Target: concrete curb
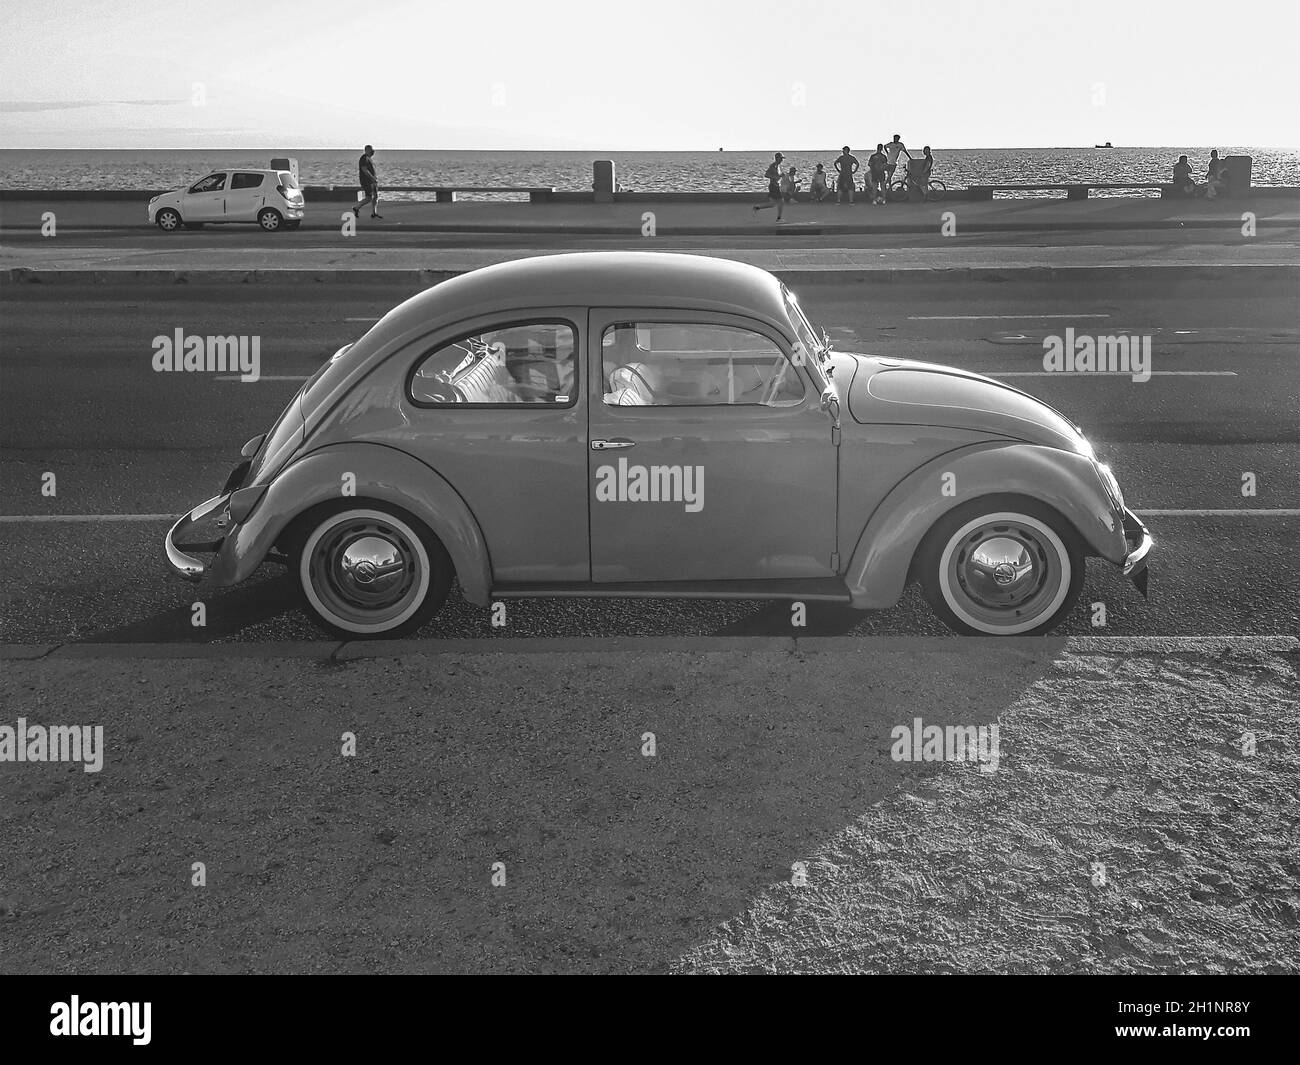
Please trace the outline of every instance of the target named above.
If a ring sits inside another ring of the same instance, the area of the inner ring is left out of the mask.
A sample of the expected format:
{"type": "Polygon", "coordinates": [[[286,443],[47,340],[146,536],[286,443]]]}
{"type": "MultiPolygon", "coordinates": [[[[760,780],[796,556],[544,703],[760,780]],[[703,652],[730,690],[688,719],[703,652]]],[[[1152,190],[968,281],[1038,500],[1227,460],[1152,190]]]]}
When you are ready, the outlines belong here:
{"type": "MultiPolygon", "coordinates": [[[[948,284],[966,281],[1082,281],[1092,279],[1121,280],[1138,279],[1157,280],[1162,273],[1183,280],[1191,279],[1224,281],[1249,274],[1251,280],[1300,282],[1300,263],[1229,264],[1225,263],[1199,266],[1184,264],[1154,265],[1058,266],[868,267],[775,269],[770,271],[788,284],[831,283],[902,283],[933,282],[948,284]]],[[[230,270],[222,269],[137,269],[133,268],[83,269],[50,269],[27,267],[11,267],[0,270],[0,285],[33,284],[115,284],[138,283],[175,284],[354,284],[375,283],[430,286],[471,271],[397,268],[281,269],[230,270]]]]}
{"type": "MultiPolygon", "coordinates": [[[[752,221],[747,225],[667,225],[655,222],[658,237],[729,237],[762,235],[785,238],[848,235],[933,235],[939,226],[933,218],[923,222],[865,223],[830,223],[806,222],[796,219],[780,225],[752,221]]],[[[1240,231],[1241,219],[1200,218],[1109,221],[959,222],[961,234],[1093,232],[1123,232],[1189,229],[1218,229],[1240,231]]],[[[390,223],[381,226],[365,226],[365,232],[560,238],[571,241],[586,237],[637,236],[640,224],[559,226],[458,223],[390,223]]],[[[145,223],[60,226],[60,236],[117,234],[127,232],[155,233],[155,228],[145,223]]],[[[1256,229],[1300,229],[1300,218],[1258,218],[1256,229]]],[[[6,230],[38,232],[42,222],[7,224],[6,230]]],[[[305,225],[299,232],[337,232],[336,225],[305,225]]],[[[941,214],[944,205],[931,203],[928,207],[941,214]]]]}
{"type": "Polygon", "coordinates": [[[0,644],[0,660],[25,661],[120,659],[295,659],[348,661],[459,654],[484,655],[534,654],[675,653],[680,654],[777,652],[786,654],[853,653],[866,654],[912,652],[947,653],[986,653],[992,648],[1032,653],[1169,656],[1190,654],[1219,657],[1246,654],[1294,654],[1300,652],[1300,638],[1289,636],[1205,636],[1169,637],[1048,637],[868,636],[808,636],[521,638],[490,638],[375,641],[297,641],[254,643],[70,643],[58,645],[0,644]]]}

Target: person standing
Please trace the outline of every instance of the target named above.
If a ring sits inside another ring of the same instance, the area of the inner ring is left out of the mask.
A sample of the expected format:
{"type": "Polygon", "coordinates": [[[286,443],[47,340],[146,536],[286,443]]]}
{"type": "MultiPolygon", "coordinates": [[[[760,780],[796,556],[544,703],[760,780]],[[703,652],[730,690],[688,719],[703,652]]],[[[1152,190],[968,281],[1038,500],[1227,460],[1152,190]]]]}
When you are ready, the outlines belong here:
{"type": "Polygon", "coordinates": [[[367,144],[358,161],[359,183],[366,196],[352,208],[355,217],[359,218],[361,210],[368,202],[371,206],[371,218],[382,219],[383,216],[377,213],[379,194],[376,171],[373,161],[374,149],[372,145],[367,144]]]}
{"type": "Polygon", "coordinates": [[[918,182],[923,192],[928,189],[929,182],[933,171],[934,161],[930,146],[926,145],[923,149],[923,156],[917,177],[918,182]]]}
{"type": "Polygon", "coordinates": [[[1205,195],[1207,199],[1214,199],[1225,189],[1225,180],[1224,165],[1219,156],[1217,149],[1213,149],[1210,154],[1206,177],[1205,195]]]}
{"type": "Polygon", "coordinates": [[[859,161],[851,152],[850,145],[844,145],[841,157],[837,158],[834,164],[838,175],[837,182],[838,201],[841,205],[845,203],[852,205],[854,201],[855,182],[853,176],[860,167],[859,161]]]}
{"type": "Polygon", "coordinates": [[[797,168],[792,165],[782,177],[780,182],[783,199],[786,203],[792,202],[797,194],[801,180],[797,176],[797,168]]]}
{"type": "Polygon", "coordinates": [[[813,200],[818,203],[822,202],[828,193],[827,180],[823,164],[818,162],[811,180],[810,191],[813,200]]]}
{"type": "Polygon", "coordinates": [[[898,157],[901,153],[907,155],[909,162],[913,159],[902,140],[900,135],[896,133],[885,149],[887,160],[886,172],[889,186],[894,183],[898,157]]]}
{"type": "Polygon", "coordinates": [[[764,175],[768,182],[767,203],[754,205],[752,210],[756,213],[774,206],[777,211],[777,222],[783,221],[783,214],[784,200],[781,185],[782,176],[781,165],[784,157],[782,153],[776,152],[773,161],[766,170],[764,175]]]}
{"type": "Polygon", "coordinates": [[[1173,166],[1173,185],[1176,192],[1184,196],[1192,196],[1195,191],[1195,185],[1192,175],[1192,170],[1187,155],[1180,155],[1178,162],[1173,166]]]}
{"type": "Polygon", "coordinates": [[[868,192],[872,203],[878,205],[887,203],[887,185],[886,176],[887,158],[884,152],[884,143],[878,143],[876,150],[868,159],[868,192]]]}

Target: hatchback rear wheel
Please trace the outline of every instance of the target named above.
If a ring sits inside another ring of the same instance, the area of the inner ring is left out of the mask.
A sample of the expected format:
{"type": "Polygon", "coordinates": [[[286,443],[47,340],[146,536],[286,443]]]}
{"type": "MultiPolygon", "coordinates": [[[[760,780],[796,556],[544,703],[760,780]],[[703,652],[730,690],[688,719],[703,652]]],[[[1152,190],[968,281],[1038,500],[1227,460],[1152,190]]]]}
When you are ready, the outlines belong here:
{"type": "Polygon", "coordinates": [[[386,637],[402,635],[418,629],[438,612],[447,598],[452,578],[452,564],[443,546],[421,521],[396,508],[342,504],[304,519],[292,567],[309,614],[326,631],[347,638],[386,637]]]}
{"type": "Polygon", "coordinates": [[[272,208],[264,208],[259,213],[257,217],[258,223],[263,230],[270,232],[279,231],[282,227],[283,217],[279,212],[272,208]]]}
{"type": "Polygon", "coordinates": [[[1052,629],[1074,606],[1082,589],[1085,561],[1072,527],[1052,509],[1019,497],[992,497],[961,506],[940,520],[927,536],[918,555],[922,589],[935,612],[952,630],[966,634],[1001,635],[1040,635],[1052,629]]]}

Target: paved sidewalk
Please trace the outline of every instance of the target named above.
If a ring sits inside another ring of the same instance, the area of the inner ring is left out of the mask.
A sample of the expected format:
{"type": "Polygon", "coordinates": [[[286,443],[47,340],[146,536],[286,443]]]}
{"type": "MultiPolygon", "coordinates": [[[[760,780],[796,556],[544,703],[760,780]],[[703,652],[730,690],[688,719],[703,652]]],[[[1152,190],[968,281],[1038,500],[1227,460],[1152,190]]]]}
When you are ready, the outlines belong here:
{"type": "MultiPolygon", "coordinates": [[[[787,208],[788,221],[778,227],[771,211],[753,212],[750,205],[725,203],[545,204],[471,202],[451,204],[395,200],[382,203],[383,220],[374,221],[364,211],[360,226],[364,231],[640,235],[650,213],[658,235],[739,235],[756,233],[931,233],[938,229],[945,214],[951,212],[960,233],[1093,230],[1122,232],[1156,228],[1240,227],[1243,212],[1252,211],[1260,228],[1300,227],[1300,194],[1269,194],[1234,200],[1164,200],[1144,197],[1100,198],[1073,202],[1055,198],[903,204],[874,207],[861,202],[853,206],[796,204],[787,208]]],[[[54,211],[61,232],[148,229],[146,202],[9,200],[0,203],[0,231],[39,231],[45,211],[54,211]]],[[[345,203],[309,203],[303,230],[339,230],[345,203]]]]}
{"type": "MultiPolygon", "coordinates": [[[[1214,279],[1245,267],[1261,275],[1300,278],[1300,242],[1274,240],[1239,244],[1102,244],[999,247],[953,244],[928,248],[712,247],[696,252],[749,263],[773,271],[788,282],[863,280],[875,281],[1044,278],[1098,274],[1110,277],[1144,276],[1153,270],[1214,279]]],[[[431,283],[497,262],[567,251],[580,248],[499,248],[441,249],[348,245],[325,247],[244,247],[170,248],[162,241],[147,247],[71,246],[51,243],[0,248],[0,281],[108,282],[112,281],[211,282],[275,281],[299,283],[341,281],[352,283],[369,281],[431,283]]],[[[637,247],[657,251],[655,242],[647,241],[637,247]]]]}
{"type": "Polygon", "coordinates": [[[1292,796],[1300,748],[1294,648],[1234,641],[952,640],[799,642],[809,654],[740,642],[732,649],[409,654],[369,658],[69,659],[6,662],[0,683],[9,728],[72,726],[103,729],[83,763],[25,760],[0,770],[0,914],[7,972],[722,972],[1293,972],[1298,963],[1292,796]],[[936,749],[916,742],[937,727],[945,739],[936,749]],[[193,862],[204,863],[204,887],[191,885],[193,862]]]}

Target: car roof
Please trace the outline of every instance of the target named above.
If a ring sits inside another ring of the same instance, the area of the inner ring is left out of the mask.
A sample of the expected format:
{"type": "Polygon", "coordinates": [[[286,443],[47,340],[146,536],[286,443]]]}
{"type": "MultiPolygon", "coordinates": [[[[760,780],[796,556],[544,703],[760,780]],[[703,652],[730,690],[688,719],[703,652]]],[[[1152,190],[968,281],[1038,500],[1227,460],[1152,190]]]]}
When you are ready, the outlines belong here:
{"type": "Polygon", "coordinates": [[[381,334],[405,332],[424,320],[469,318],[478,314],[522,308],[578,306],[703,310],[734,313],[765,320],[793,341],[794,335],[785,308],[780,282],[770,273],[752,265],[709,256],[662,252],[623,251],[566,253],[532,257],[484,267],[437,284],[393,309],[374,329],[381,334]]]}

